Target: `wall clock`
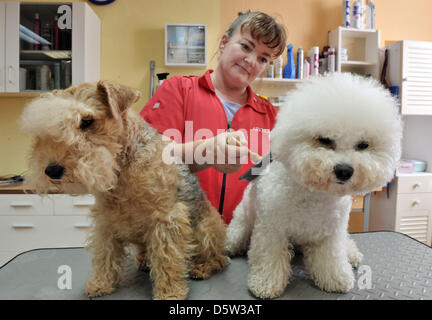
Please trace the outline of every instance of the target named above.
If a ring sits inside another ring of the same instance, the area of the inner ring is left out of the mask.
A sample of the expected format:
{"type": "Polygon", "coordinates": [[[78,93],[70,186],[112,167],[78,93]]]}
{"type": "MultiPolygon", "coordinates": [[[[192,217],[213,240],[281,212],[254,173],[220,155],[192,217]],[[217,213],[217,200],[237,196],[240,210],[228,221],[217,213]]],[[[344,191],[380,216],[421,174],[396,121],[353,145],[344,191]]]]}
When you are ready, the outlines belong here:
{"type": "Polygon", "coordinates": [[[87,0],[90,2],[96,5],[107,5],[115,1],[116,0],[87,0]]]}

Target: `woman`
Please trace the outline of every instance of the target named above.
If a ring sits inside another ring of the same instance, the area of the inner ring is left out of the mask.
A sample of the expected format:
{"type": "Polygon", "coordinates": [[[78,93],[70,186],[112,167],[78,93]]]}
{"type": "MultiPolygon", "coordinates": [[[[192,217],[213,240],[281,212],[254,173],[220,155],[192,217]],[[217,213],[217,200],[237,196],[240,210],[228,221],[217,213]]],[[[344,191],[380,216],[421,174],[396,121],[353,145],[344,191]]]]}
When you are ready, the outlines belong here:
{"type": "Polygon", "coordinates": [[[230,222],[233,211],[242,198],[247,182],[237,180],[241,175],[251,167],[252,163],[244,160],[248,151],[247,144],[251,151],[264,155],[270,151],[269,134],[275,123],[277,110],[268,101],[256,95],[249,86],[266,68],[270,61],[282,54],[286,44],[286,33],[284,27],[267,14],[259,12],[246,12],[237,18],[223,36],[219,45],[220,56],[216,71],[208,70],[203,76],[174,76],[164,82],[140,113],[143,118],[159,131],[177,142],[176,151],[181,153],[183,161],[189,164],[190,169],[198,176],[202,188],[213,205],[218,209],[226,224],[230,222]]]}

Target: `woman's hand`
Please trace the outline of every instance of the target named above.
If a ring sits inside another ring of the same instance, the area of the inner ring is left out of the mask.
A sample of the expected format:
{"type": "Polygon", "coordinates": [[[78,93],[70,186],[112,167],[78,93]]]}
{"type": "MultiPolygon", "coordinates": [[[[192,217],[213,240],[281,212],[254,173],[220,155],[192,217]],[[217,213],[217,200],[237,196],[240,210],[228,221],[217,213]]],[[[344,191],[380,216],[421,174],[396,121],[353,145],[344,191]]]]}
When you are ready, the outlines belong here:
{"type": "Polygon", "coordinates": [[[181,161],[189,165],[191,172],[197,172],[212,167],[217,171],[229,174],[238,171],[248,160],[249,156],[254,163],[258,161],[262,158],[257,154],[249,150],[247,146],[247,141],[242,131],[235,131],[233,132],[225,132],[208,139],[199,140],[183,144],[178,144],[174,143],[173,148],[173,153],[179,158],[181,154],[181,161]]]}

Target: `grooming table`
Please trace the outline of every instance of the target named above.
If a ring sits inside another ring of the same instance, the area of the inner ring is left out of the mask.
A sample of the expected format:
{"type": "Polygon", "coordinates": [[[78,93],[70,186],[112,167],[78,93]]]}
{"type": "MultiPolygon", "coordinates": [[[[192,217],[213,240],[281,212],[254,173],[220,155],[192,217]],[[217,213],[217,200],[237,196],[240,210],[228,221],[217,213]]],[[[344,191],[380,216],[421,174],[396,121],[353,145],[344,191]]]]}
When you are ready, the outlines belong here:
{"type": "MultiPolygon", "coordinates": [[[[363,289],[359,288],[358,282],[367,276],[363,269],[355,269],[356,281],[355,289],[346,294],[326,293],[317,288],[313,283],[304,267],[301,254],[297,254],[293,261],[293,276],[283,295],[278,299],[287,300],[310,299],[340,300],[351,299],[432,299],[432,249],[425,245],[405,235],[394,232],[369,232],[352,235],[364,257],[361,265],[369,266],[371,273],[371,289],[364,288],[367,283],[363,282],[363,289]]],[[[88,299],[84,292],[85,282],[90,275],[91,265],[91,254],[83,248],[64,248],[60,249],[40,249],[22,253],[0,268],[0,299],[88,299]],[[58,268],[63,265],[70,266],[72,289],[59,290],[58,281],[65,273],[58,273],[58,268]]],[[[245,257],[235,257],[224,271],[213,275],[209,280],[189,280],[190,289],[188,299],[193,300],[248,300],[255,299],[247,289],[247,281],[248,265],[245,257]]],[[[152,290],[148,272],[136,270],[132,255],[125,264],[124,280],[113,294],[95,299],[152,299],[152,290]]]]}

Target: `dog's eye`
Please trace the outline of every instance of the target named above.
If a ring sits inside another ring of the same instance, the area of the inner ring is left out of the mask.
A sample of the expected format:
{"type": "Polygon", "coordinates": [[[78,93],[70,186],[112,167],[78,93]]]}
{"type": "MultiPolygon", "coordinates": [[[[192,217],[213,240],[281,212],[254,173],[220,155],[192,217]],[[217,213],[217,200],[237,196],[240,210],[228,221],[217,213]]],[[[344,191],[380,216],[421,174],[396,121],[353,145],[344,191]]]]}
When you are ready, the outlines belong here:
{"type": "Polygon", "coordinates": [[[367,149],[369,147],[369,143],[365,141],[362,141],[356,145],[356,150],[360,150],[359,151],[367,149]]]}
{"type": "Polygon", "coordinates": [[[89,118],[91,119],[83,119],[81,120],[80,129],[84,130],[88,128],[93,124],[94,120],[94,119],[89,118]]]}
{"type": "Polygon", "coordinates": [[[334,149],[335,148],[335,144],[334,141],[328,138],[324,137],[319,137],[317,140],[320,144],[328,148],[334,149]]]}

